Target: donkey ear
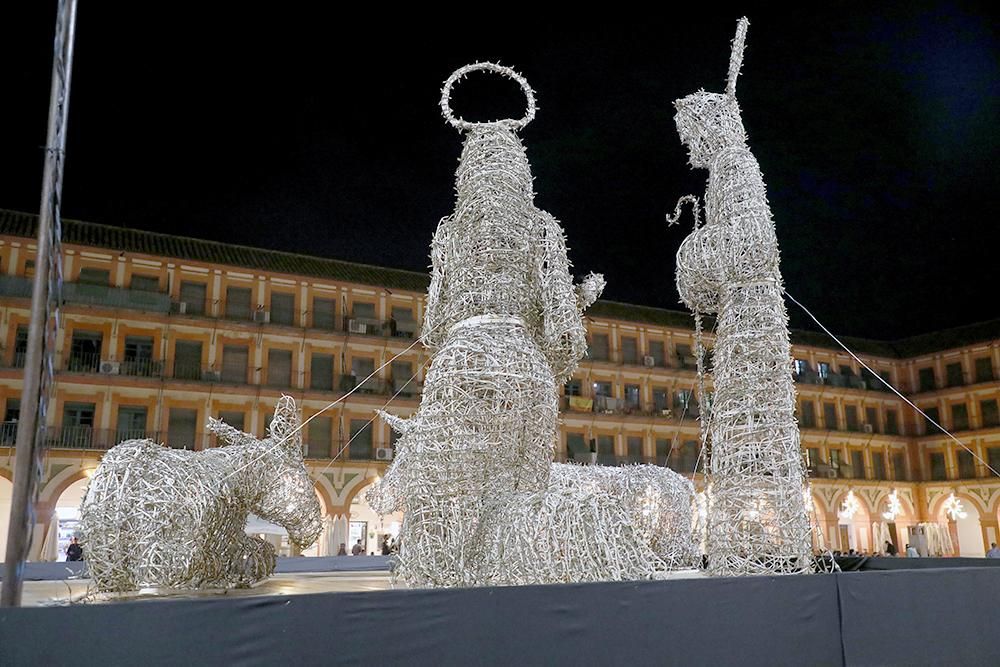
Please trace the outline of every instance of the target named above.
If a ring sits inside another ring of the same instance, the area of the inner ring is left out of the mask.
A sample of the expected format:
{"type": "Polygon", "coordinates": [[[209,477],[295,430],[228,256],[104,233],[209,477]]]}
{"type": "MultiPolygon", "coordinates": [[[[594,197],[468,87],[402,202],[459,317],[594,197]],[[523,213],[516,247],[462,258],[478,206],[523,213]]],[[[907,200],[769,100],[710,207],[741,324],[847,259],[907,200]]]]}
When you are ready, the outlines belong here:
{"type": "Polygon", "coordinates": [[[403,435],[409,430],[411,426],[406,419],[382,410],[377,410],[377,412],[382,419],[398,434],[403,435]]]}
{"type": "Polygon", "coordinates": [[[730,97],[735,97],[736,82],[741,70],[745,46],[745,42],[749,24],[748,18],[744,17],[738,21],[736,34],[732,43],[732,47],[728,73],[727,77],[726,94],[730,97]]]}
{"type": "Polygon", "coordinates": [[[270,437],[274,440],[282,442],[287,448],[300,449],[301,439],[300,428],[300,421],[297,407],[293,398],[284,394],[277,403],[269,428],[270,437]]]}

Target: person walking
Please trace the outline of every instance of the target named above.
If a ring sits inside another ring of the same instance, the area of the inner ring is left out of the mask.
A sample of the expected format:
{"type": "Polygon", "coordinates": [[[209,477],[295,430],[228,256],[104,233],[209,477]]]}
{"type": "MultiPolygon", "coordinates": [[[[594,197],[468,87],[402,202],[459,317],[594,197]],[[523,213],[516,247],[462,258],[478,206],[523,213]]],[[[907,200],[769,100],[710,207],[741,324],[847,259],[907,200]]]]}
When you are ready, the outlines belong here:
{"type": "Polygon", "coordinates": [[[352,549],[352,556],[364,555],[364,548],[362,544],[362,540],[359,538],[355,544],[352,549]]]}
{"type": "Polygon", "coordinates": [[[910,544],[906,544],[906,556],[909,558],[918,558],[919,554],[915,548],[910,544]]]}
{"type": "Polygon", "coordinates": [[[991,543],[991,548],[986,554],[986,558],[1000,559],[1000,548],[997,547],[997,542],[991,543]]]}

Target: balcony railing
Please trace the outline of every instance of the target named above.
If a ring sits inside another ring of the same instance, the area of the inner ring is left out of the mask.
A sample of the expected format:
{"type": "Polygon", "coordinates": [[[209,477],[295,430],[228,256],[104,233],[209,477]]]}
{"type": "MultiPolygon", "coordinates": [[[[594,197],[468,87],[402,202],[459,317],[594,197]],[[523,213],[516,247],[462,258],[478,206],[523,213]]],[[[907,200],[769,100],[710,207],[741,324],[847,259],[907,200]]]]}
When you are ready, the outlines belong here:
{"type": "Polygon", "coordinates": [[[589,361],[627,366],[637,366],[651,368],[695,368],[694,358],[690,357],[690,366],[686,365],[688,357],[682,364],[681,358],[675,356],[675,361],[672,365],[666,358],[659,358],[638,353],[626,355],[619,351],[603,351],[590,349],[584,361],[589,361]]]}
{"type": "Polygon", "coordinates": [[[0,275],[0,296],[22,298],[31,298],[32,294],[32,279],[21,276],[0,275]]]}
{"type": "Polygon", "coordinates": [[[98,306],[103,306],[120,309],[129,309],[145,311],[166,313],[170,311],[170,297],[166,293],[81,283],[64,283],[63,288],[63,298],[65,302],[98,306]]]}
{"type": "Polygon", "coordinates": [[[377,461],[388,462],[392,461],[393,449],[389,443],[364,443],[346,438],[344,439],[335,439],[328,443],[313,443],[305,442],[303,446],[304,456],[310,459],[331,459],[335,457],[339,461],[377,461]]]}
{"type": "Polygon", "coordinates": [[[72,353],[66,361],[64,370],[76,373],[96,373],[100,370],[101,358],[100,353],[72,353]]]}
{"type": "Polygon", "coordinates": [[[700,416],[700,410],[698,405],[693,403],[689,404],[686,411],[682,403],[669,407],[662,403],[636,403],[623,399],[605,396],[586,397],[582,396],[563,396],[561,402],[561,410],[575,412],[592,412],[604,414],[631,415],[670,419],[683,415],[687,418],[694,418],[700,416]]]}

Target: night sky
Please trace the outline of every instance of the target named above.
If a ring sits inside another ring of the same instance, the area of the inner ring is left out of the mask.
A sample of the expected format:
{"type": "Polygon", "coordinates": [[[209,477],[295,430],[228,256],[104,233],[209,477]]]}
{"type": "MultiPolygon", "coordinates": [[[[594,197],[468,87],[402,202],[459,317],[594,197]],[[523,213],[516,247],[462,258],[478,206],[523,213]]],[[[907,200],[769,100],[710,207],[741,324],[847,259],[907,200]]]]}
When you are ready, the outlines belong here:
{"type": "MultiPolygon", "coordinates": [[[[687,14],[606,11],[572,21],[557,13],[476,13],[468,2],[448,16],[398,13],[386,6],[366,14],[316,13],[284,3],[232,3],[239,11],[225,14],[206,3],[102,3],[82,1],[79,14],[63,207],[64,217],[423,271],[437,220],[450,213],[461,137],[441,119],[437,105],[441,82],[457,67],[476,60],[497,60],[522,72],[538,92],[539,116],[522,134],[535,175],[536,204],[561,219],[577,274],[600,270],[608,280],[605,298],[680,309],[673,279],[675,252],[692,219],[668,230],[663,219],[683,193],[703,194],[707,171],[691,171],[673,124],[672,101],[700,88],[722,92],[735,21],[745,12],[752,22],[738,91],[751,148],[761,163],[777,228],[787,289],[836,332],[886,340],[1000,316],[998,256],[1000,54],[995,3],[827,4],[780,13],[747,5],[687,14]]],[[[0,207],[37,212],[48,99],[55,0],[34,3],[37,13],[0,19],[0,207]]],[[[523,100],[514,85],[482,75],[457,88],[453,106],[468,119],[521,116],[523,100]]],[[[792,326],[811,328],[791,304],[792,326]]]]}

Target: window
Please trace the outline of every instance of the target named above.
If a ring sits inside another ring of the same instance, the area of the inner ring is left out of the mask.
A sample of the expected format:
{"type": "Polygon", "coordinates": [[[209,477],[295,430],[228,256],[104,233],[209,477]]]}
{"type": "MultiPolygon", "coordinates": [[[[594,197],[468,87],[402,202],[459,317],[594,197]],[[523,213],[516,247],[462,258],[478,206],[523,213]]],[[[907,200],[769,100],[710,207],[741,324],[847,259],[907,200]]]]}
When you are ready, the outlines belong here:
{"type": "Polygon", "coordinates": [[[75,330],[72,336],[69,363],[69,370],[73,372],[97,372],[101,360],[102,344],[102,332],[75,330]]]}
{"type": "Polygon", "coordinates": [[[823,403],[824,428],[827,430],[837,430],[838,428],[836,410],[835,404],[831,403],[823,403]]]}
{"type": "Polygon", "coordinates": [[[830,376],[830,364],[826,362],[818,362],[818,371],[819,377],[825,379],[830,376]]]}
{"type": "Polygon", "coordinates": [[[18,325],[15,336],[15,340],[12,364],[12,368],[24,368],[27,353],[28,331],[28,326],[24,325],[18,325]]]}
{"type": "Polygon", "coordinates": [[[365,380],[374,373],[375,367],[373,358],[355,357],[351,359],[350,387],[361,385],[359,391],[366,393],[377,393],[378,378],[372,376],[369,380],[365,380]]]}
{"type": "Polygon", "coordinates": [[[689,389],[678,389],[674,395],[674,404],[675,408],[686,409],[693,403],[693,392],[689,389]]]}
{"type": "Polygon", "coordinates": [[[267,382],[268,386],[277,387],[291,387],[292,363],[292,352],[287,350],[271,349],[268,353],[267,382]]]}
{"type": "Polygon", "coordinates": [[[354,302],[352,305],[351,317],[355,319],[362,319],[374,321],[376,317],[375,310],[375,304],[366,302],[354,302]]]}
{"type": "Polygon", "coordinates": [[[815,405],[813,401],[809,400],[803,400],[800,407],[800,426],[807,428],[816,428],[816,420],[815,405]]]}
{"type": "Polygon", "coordinates": [[[574,378],[567,381],[565,385],[565,396],[582,396],[582,381],[578,379],[574,378]]]}
{"type": "Polygon", "coordinates": [[[222,421],[231,426],[241,431],[246,431],[245,420],[245,413],[242,411],[220,411],[218,417],[222,421]]]}
{"type": "Polygon", "coordinates": [[[629,408],[634,410],[639,408],[640,404],[640,389],[639,385],[629,384],[624,385],[626,406],[629,408]]]}
{"type": "Polygon", "coordinates": [[[180,312],[192,315],[203,315],[206,311],[206,285],[202,283],[185,281],[182,281],[180,287],[180,312]]]}
{"type": "Polygon", "coordinates": [[[669,409],[668,389],[655,386],[652,391],[653,403],[653,410],[660,412],[669,409]]]}
{"type": "Polygon", "coordinates": [[[616,462],[614,448],[614,436],[608,435],[598,435],[596,439],[598,459],[598,463],[602,465],[615,465],[616,462]]]}
{"type": "Polygon", "coordinates": [[[202,343],[198,341],[175,340],[174,368],[174,377],[178,379],[193,380],[201,380],[202,350],[202,343]]]}
{"type": "Polygon", "coordinates": [[[926,391],[932,391],[936,389],[934,373],[933,368],[923,368],[918,370],[919,386],[919,391],[923,392],[926,391]]]}
{"type": "Polygon", "coordinates": [[[167,444],[172,448],[185,449],[195,449],[195,444],[197,425],[197,410],[182,408],[169,408],[167,444]]]}
{"type": "Polygon", "coordinates": [[[594,396],[601,396],[610,397],[612,394],[612,384],[609,382],[593,382],[593,392],[594,396]]]}
{"type": "Polygon", "coordinates": [[[20,410],[20,399],[16,398],[8,398],[6,401],[4,422],[16,422],[19,420],[20,410]]]}
{"type": "Polygon", "coordinates": [[[905,454],[901,452],[894,452],[891,456],[893,471],[893,478],[898,481],[906,481],[909,479],[906,471],[905,454]]]}
{"type": "Polygon", "coordinates": [[[150,276],[138,274],[133,274],[130,283],[130,289],[151,292],[159,291],[159,278],[156,276],[150,276]]]}
{"type": "Polygon", "coordinates": [[[880,431],[878,421],[878,409],[874,407],[865,407],[865,416],[866,424],[870,426],[873,433],[879,433],[880,431]]]}
{"type": "Polygon", "coordinates": [[[338,452],[331,451],[332,438],[331,440],[332,424],[332,417],[315,417],[309,422],[308,429],[308,437],[305,455],[311,458],[329,458],[338,452]]]}
{"type": "Polygon", "coordinates": [[[690,474],[694,473],[698,462],[698,451],[699,449],[697,441],[688,440],[684,442],[681,448],[680,465],[679,473],[686,474],[690,474]]]}
{"type": "Polygon", "coordinates": [[[331,391],[333,388],[333,374],[334,362],[333,355],[329,354],[322,354],[313,352],[311,356],[310,367],[310,389],[325,391],[331,391]]]}
{"type": "Polygon", "coordinates": [[[391,318],[389,323],[390,329],[390,335],[396,337],[413,338],[418,328],[417,324],[414,318],[413,309],[409,307],[393,306],[391,309],[391,318]]]}
{"type": "Polygon", "coordinates": [[[278,292],[272,292],[270,304],[270,322],[276,324],[291,326],[295,326],[295,317],[294,294],[278,292]]]}
{"type": "Polygon", "coordinates": [[[795,375],[802,375],[809,372],[810,368],[808,361],[800,359],[793,359],[794,371],[795,375]]]}
{"type": "Polygon", "coordinates": [[[947,479],[944,453],[938,452],[932,452],[930,455],[930,462],[931,480],[938,481],[947,479]]]}
{"type": "Polygon", "coordinates": [[[982,424],[983,428],[987,428],[1000,426],[1000,411],[998,411],[998,402],[995,398],[990,400],[980,401],[980,409],[982,417],[982,424]]]}
{"type": "Polygon", "coordinates": [[[607,334],[592,334],[588,355],[592,360],[604,361],[608,360],[609,340],[607,334]]]}
{"type": "Polygon", "coordinates": [[[642,442],[642,438],[634,436],[627,436],[627,455],[630,462],[643,462],[642,442]]]}
{"type": "Polygon", "coordinates": [[[413,362],[400,360],[392,361],[391,369],[393,388],[393,393],[398,391],[402,394],[407,395],[417,392],[416,379],[414,376],[413,362]]]}
{"type": "Polygon", "coordinates": [[[153,360],[153,354],[154,340],[152,336],[126,336],[124,343],[124,358],[119,371],[125,375],[148,377],[159,376],[160,364],[153,360]]]}
{"type": "Polygon", "coordinates": [[[963,450],[959,450],[957,453],[958,466],[960,479],[971,479],[975,478],[975,465],[973,456],[971,452],[963,450]]]}
{"type": "Polygon", "coordinates": [[[820,450],[817,448],[806,448],[806,464],[808,469],[815,469],[816,466],[822,463],[820,455],[820,450]]]}
{"type": "Polygon", "coordinates": [[[987,357],[975,359],[975,374],[976,382],[986,382],[994,380],[994,376],[991,359],[987,357]]]}
{"type": "Polygon", "coordinates": [[[936,433],[939,431],[933,422],[940,423],[939,409],[936,407],[928,407],[922,409],[926,416],[924,420],[924,434],[926,435],[936,433]]]}
{"type": "Polygon", "coordinates": [[[567,443],[567,457],[571,460],[585,462],[589,462],[590,458],[590,448],[585,439],[583,433],[567,433],[566,437],[567,443]]]}
{"type": "Polygon", "coordinates": [[[886,466],[884,453],[880,451],[872,451],[872,458],[873,478],[877,480],[884,480],[888,479],[886,472],[886,466]]]}
{"type": "Polygon", "coordinates": [[[858,415],[858,408],[854,405],[848,405],[844,406],[846,427],[850,431],[859,431],[860,429],[858,415]]]}
{"type": "Polygon", "coordinates": [[[252,319],[251,288],[232,287],[228,287],[226,291],[225,317],[229,319],[242,320],[248,320],[252,319]]]}
{"type": "Polygon", "coordinates": [[[990,466],[993,470],[1000,471],[1000,447],[989,447],[987,450],[987,460],[990,466]]]}
{"type": "Polygon", "coordinates": [[[686,344],[677,344],[675,347],[676,355],[679,363],[682,368],[692,368],[696,366],[696,361],[692,353],[691,346],[686,344]]]}
{"type": "Polygon", "coordinates": [[[850,377],[854,376],[853,370],[850,366],[846,365],[839,365],[839,372],[842,376],[846,377],[850,377]]]}
{"type": "Polygon", "coordinates": [[[960,386],[964,384],[963,372],[961,362],[948,363],[945,368],[946,372],[946,382],[948,387],[960,386]]]}
{"type": "Polygon", "coordinates": [[[892,409],[887,409],[885,412],[885,430],[887,434],[894,435],[899,435],[898,418],[897,410],[892,409]]]}
{"type": "Polygon", "coordinates": [[[78,277],[78,282],[82,284],[103,286],[106,287],[110,285],[110,271],[105,269],[100,269],[85,267],[80,270],[78,277]]]}
{"type": "Polygon", "coordinates": [[[664,343],[661,341],[650,341],[648,345],[648,355],[653,358],[655,366],[661,367],[665,366],[665,362],[664,343]]]}
{"type": "Polygon", "coordinates": [[[840,468],[840,458],[841,454],[840,450],[836,449],[832,449],[829,451],[830,459],[830,466],[836,470],[840,468]]]}
{"type": "Polygon", "coordinates": [[[315,297],[312,302],[312,326],[319,329],[334,330],[336,327],[335,317],[336,309],[336,304],[335,300],[315,297]]]}
{"type": "Polygon", "coordinates": [[[670,441],[666,439],[656,439],[655,444],[655,464],[662,466],[667,465],[670,451],[670,441]]]}
{"type": "Polygon", "coordinates": [[[622,337],[621,340],[622,362],[625,364],[636,364],[639,362],[638,357],[637,339],[633,337],[622,337]]]}
{"type": "Polygon", "coordinates": [[[850,453],[852,473],[854,478],[859,479],[866,478],[866,472],[863,459],[863,452],[856,450],[852,450],[850,453]]]}
{"type": "Polygon", "coordinates": [[[249,350],[247,346],[229,345],[223,347],[222,367],[221,378],[223,382],[242,384],[247,384],[248,380],[248,366],[249,350]]]}
{"type": "Polygon", "coordinates": [[[954,404],[951,406],[952,418],[952,429],[961,431],[962,430],[969,430],[969,421],[967,405],[964,403],[959,404],[954,404]]]}
{"type": "Polygon", "coordinates": [[[69,448],[86,448],[90,447],[95,415],[95,403],[81,403],[69,402],[64,404],[63,411],[62,430],[58,445],[69,448]]]}
{"type": "Polygon", "coordinates": [[[349,456],[351,460],[369,460],[373,458],[373,440],[371,423],[367,420],[362,420],[352,419],[350,422],[350,431],[351,441],[349,447],[349,456]]]}
{"type": "Polygon", "coordinates": [[[35,274],[35,270],[36,264],[34,260],[26,260],[25,262],[24,277],[29,278],[33,277],[35,274]]]}

